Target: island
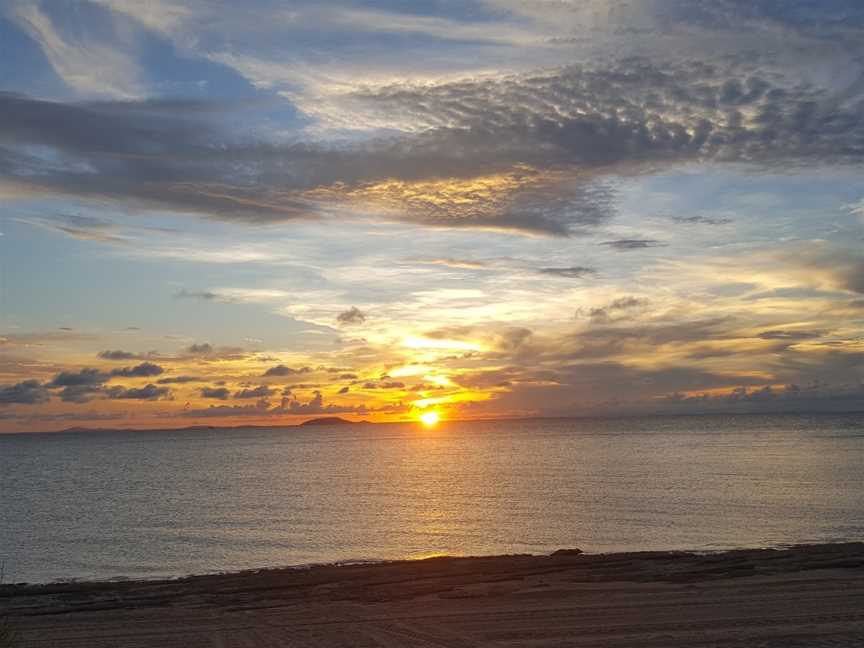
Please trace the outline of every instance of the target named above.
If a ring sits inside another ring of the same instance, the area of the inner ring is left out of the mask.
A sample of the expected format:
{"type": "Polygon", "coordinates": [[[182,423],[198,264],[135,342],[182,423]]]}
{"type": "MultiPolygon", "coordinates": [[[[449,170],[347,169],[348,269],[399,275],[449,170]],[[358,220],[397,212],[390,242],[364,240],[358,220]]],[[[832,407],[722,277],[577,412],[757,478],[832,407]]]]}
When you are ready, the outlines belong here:
{"type": "Polygon", "coordinates": [[[332,425],[354,424],[354,422],[349,420],[338,417],[318,417],[320,418],[310,419],[298,424],[301,426],[332,425]]]}

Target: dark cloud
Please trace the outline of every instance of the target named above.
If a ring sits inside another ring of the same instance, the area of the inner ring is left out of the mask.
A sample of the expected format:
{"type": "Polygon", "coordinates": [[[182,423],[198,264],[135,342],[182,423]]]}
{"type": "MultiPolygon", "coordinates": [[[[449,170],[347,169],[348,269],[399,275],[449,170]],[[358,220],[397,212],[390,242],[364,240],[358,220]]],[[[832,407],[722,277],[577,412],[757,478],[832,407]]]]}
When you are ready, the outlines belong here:
{"type": "Polygon", "coordinates": [[[367,314],[355,307],[351,307],[350,309],[342,312],[337,316],[337,320],[340,325],[347,325],[360,324],[364,323],[367,318],[367,314]]]}
{"type": "Polygon", "coordinates": [[[207,343],[195,343],[186,348],[186,352],[190,354],[197,355],[209,355],[214,353],[214,349],[211,344],[207,343]]]}
{"type": "Polygon", "coordinates": [[[196,376],[177,376],[173,377],[164,378],[157,380],[157,384],[181,384],[197,382],[202,382],[206,379],[196,376]]]}
{"type": "Polygon", "coordinates": [[[372,411],[404,411],[404,406],[385,406],[377,410],[370,409],[363,405],[343,405],[326,404],[320,391],[315,391],[310,401],[304,402],[285,396],[278,405],[274,405],[266,398],[249,405],[213,405],[204,409],[190,410],[183,413],[183,417],[243,417],[247,416],[258,417],[296,415],[354,413],[362,415],[372,411]]]}
{"type": "Polygon", "coordinates": [[[16,384],[0,386],[0,405],[21,404],[38,404],[48,401],[50,397],[50,393],[42,383],[37,380],[26,380],[16,384]]]}
{"type": "MultiPolygon", "coordinates": [[[[147,394],[150,390],[143,392],[132,389],[128,390],[116,387],[106,388],[105,383],[116,377],[151,377],[162,374],[164,369],[158,365],[147,362],[135,366],[104,372],[94,368],[85,368],[76,372],[68,371],[60,372],[49,382],[44,385],[47,389],[60,389],[58,395],[63,402],[84,403],[98,396],[106,396],[110,398],[149,398],[145,395],[139,396],[134,394],[147,394]],[[118,395],[128,393],[132,395],[118,395]]],[[[160,398],[170,393],[169,388],[157,388],[158,392],[155,398],[160,398]]]]}
{"type": "Polygon", "coordinates": [[[265,377],[280,377],[305,374],[310,373],[314,370],[310,367],[306,366],[298,368],[294,368],[279,364],[266,370],[263,375],[265,377]]]}
{"type": "Polygon", "coordinates": [[[227,400],[230,394],[229,389],[224,387],[203,387],[199,390],[203,398],[223,400],[227,400]]]}
{"type": "Polygon", "coordinates": [[[133,367],[124,367],[126,368],[112,370],[110,373],[111,376],[122,377],[151,377],[161,375],[164,371],[163,367],[150,362],[145,362],[133,367]]]}
{"type": "Polygon", "coordinates": [[[363,389],[403,389],[406,387],[405,382],[388,380],[383,380],[378,382],[374,382],[370,381],[363,384],[363,389]]]}
{"type": "Polygon", "coordinates": [[[220,417],[242,417],[249,416],[262,417],[285,414],[285,412],[279,407],[271,408],[271,403],[265,399],[257,403],[245,405],[212,405],[203,409],[193,409],[185,411],[181,416],[188,417],[201,418],[220,417]]]}
{"type": "Polygon", "coordinates": [[[167,387],[162,387],[152,384],[147,384],[146,386],[139,388],[110,387],[105,390],[106,396],[111,399],[153,400],[167,400],[171,398],[171,389],[167,387]]]}
{"type": "Polygon", "coordinates": [[[618,239],[620,240],[606,241],[599,244],[610,247],[618,251],[628,251],[665,246],[666,244],[660,241],[653,239],[618,239]]]}
{"type": "MultiPolygon", "coordinates": [[[[616,322],[626,319],[629,315],[620,313],[621,311],[627,311],[644,305],[644,301],[631,296],[627,296],[614,300],[605,306],[590,308],[587,312],[588,317],[594,324],[616,322]]],[[[577,312],[577,317],[585,313],[581,308],[577,312]]]]}
{"type": "Polygon", "coordinates": [[[369,411],[365,405],[354,406],[350,405],[346,406],[341,406],[332,404],[325,404],[322,395],[320,391],[315,391],[312,398],[308,402],[304,403],[298,400],[293,400],[283,403],[282,409],[292,414],[326,414],[353,413],[364,414],[369,411]]]}
{"type": "Polygon", "coordinates": [[[263,398],[271,396],[275,391],[266,385],[261,385],[253,388],[245,388],[234,393],[233,398],[238,399],[263,398]]]}
{"type": "Polygon", "coordinates": [[[65,402],[77,403],[79,404],[88,402],[93,398],[103,392],[103,385],[92,385],[82,384],[80,385],[72,385],[65,387],[58,392],[60,399],[65,402]]]}
{"type": "Polygon", "coordinates": [[[109,379],[110,375],[102,372],[94,368],[84,368],[77,372],[64,371],[56,375],[54,379],[45,386],[52,388],[71,387],[101,385],[109,379]]]}
{"type": "Polygon", "coordinates": [[[185,289],[181,289],[174,294],[174,299],[191,299],[207,301],[212,301],[224,303],[234,303],[238,301],[237,299],[226,295],[211,291],[190,291],[185,289]]]}
{"type": "Polygon", "coordinates": [[[747,413],[822,413],[860,411],[864,410],[864,385],[859,383],[849,384],[830,384],[816,381],[804,386],[792,383],[779,388],[772,385],[766,385],[754,387],[740,386],[721,393],[682,394],[678,392],[671,394],[653,406],[665,413],[713,413],[724,412],[747,413]]]}
{"type": "Polygon", "coordinates": [[[583,278],[587,276],[593,276],[597,275],[597,271],[592,268],[580,266],[572,266],[574,267],[546,268],[542,268],[537,271],[543,274],[558,276],[568,278],[583,278]]]}
{"type": "Polygon", "coordinates": [[[640,306],[644,304],[643,300],[630,296],[626,296],[612,301],[607,307],[610,310],[621,310],[628,309],[640,306]]]}
{"type": "Polygon", "coordinates": [[[350,389],[350,387],[348,386],[344,386],[337,392],[340,394],[345,394],[349,393],[350,389]]]}
{"type": "Polygon", "coordinates": [[[136,359],[140,356],[136,353],[119,350],[107,350],[99,352],[98,357],[107,360],[127,360],[136,359]]]}

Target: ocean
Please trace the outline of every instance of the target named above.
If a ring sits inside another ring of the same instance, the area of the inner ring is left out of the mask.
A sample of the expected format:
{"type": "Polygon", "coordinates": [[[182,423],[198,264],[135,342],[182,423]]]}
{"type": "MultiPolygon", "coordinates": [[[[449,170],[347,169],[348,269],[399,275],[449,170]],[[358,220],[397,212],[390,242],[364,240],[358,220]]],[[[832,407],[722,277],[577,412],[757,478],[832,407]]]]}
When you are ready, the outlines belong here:
{"type": "Polygon", "coordinates": [[[44,582],[69,579],[152,578],[261,567],[454,555],[542,553],[575,546],[589,552],[683,549],[700,551],[864,539],[864,415],[759,415],[443,422],[431,429],[418,424],[398,424],[143,432],[88,432],[0,435],[0,558],[7,582],[44,582]]]}

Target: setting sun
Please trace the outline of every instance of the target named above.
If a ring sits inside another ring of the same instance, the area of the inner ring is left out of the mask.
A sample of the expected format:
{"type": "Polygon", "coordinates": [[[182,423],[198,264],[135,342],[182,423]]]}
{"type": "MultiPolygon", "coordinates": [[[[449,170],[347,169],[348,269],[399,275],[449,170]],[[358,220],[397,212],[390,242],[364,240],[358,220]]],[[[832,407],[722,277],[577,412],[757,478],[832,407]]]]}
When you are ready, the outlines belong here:
{"type": "Polygon", "coordinates": [[[439,422],[440,417],[438,413],[434,411],[429,411],[421,414],[419,418],[422,423],[427,426],[433,426],[439,422]]]}

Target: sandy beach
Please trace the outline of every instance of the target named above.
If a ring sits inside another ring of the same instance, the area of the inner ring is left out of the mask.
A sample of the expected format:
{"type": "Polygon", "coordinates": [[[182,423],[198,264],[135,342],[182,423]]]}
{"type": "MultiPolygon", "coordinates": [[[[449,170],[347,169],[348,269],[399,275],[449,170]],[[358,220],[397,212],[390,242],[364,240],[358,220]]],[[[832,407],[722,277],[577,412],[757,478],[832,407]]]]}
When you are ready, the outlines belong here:
{"type": "Polygon", "coordinates": [[[16,628],[15,648],[180,648],[249,648],[282,646],[361,647],[429,646],[463,648],[483,646],[712,647],[784,648],[864,645],[864,543],[804,546],[780,550],[740,550],[706,555],[672,552],[652,552],[594,555],[559,552],[553,555],[431,559],[416,561],[271,570],[191,577],[175,580],[4,586],[0,591],[0,605],[16,628]]]}

